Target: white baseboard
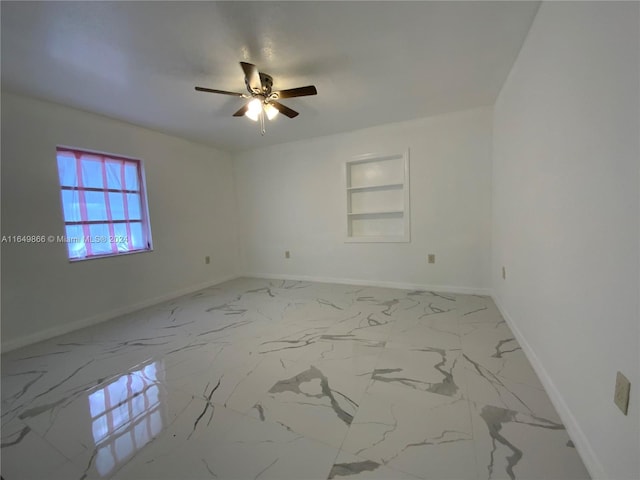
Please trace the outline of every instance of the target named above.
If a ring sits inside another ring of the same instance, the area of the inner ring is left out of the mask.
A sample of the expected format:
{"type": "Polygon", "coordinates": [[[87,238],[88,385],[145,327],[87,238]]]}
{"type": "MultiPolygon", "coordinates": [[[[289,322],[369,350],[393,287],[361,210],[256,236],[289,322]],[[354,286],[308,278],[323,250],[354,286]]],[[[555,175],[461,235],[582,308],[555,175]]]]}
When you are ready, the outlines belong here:
{"type": "Polygon", "coordinates": [[[3,353],[55,337],[125,315],[147,307],[180,297],[224,282],[239,277],[236,275],[230,275],[197,285],[191,286],[133,304],[102,313],[83,319],[54,327],[28,335],[2,342],[1,349],[3,353]]]}
{"type": "Polygon", "coordinates": [[[332,283],[352,285],[358,285],[411,290],[422,290],[451,293],[482,295],[491,295],[491,289],[487,288],[463,287],[436,285],[417,284],[397,282],[374,281],[370,280],[312,276],[300,275],[276,274],[252,273],[246,273],[241,276],[247,277],[271,279],[315,282],[324,283],[332,283]]]}
{"type": "Polygon", "coordinates": [[[520,345],[527,358],[531,364],[542,383],[551,401],[554,406],[593,480],[601,479],[603,480],[607,478],[601,463],[598,458],[588,439],[580,427],[577,421],[537,355],[509,314],[496,294],[492,296],[495,303],[520,345]]]}

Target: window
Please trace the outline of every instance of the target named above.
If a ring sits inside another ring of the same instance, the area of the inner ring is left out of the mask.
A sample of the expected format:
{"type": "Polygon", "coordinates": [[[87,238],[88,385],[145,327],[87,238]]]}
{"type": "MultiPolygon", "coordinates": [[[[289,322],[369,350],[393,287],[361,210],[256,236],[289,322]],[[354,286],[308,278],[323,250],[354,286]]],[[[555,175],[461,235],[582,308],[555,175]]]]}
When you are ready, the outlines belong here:
{"type": "Polygon", "coordinates": [[[142,166],[142,162],[138,160],[62,147],[57,147],[57,161],[65,226],[65,240],[70,260],[77,260],[151,250],[152,246],[142,166]]]}

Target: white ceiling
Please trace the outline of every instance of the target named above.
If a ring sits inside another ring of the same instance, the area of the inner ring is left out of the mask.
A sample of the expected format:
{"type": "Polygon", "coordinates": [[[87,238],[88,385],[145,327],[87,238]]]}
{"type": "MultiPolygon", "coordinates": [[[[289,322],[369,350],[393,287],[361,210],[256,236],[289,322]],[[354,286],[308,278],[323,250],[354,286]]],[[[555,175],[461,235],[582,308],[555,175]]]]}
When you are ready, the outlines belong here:
{"type": "Polygon", "coordinates": [[[1,2],[2,88],[51,100],[230,150],[252,148],[486,105],[493,104],[535,16],[540,2],[73,2],[1,2]],[[293,120],[281,115],[267,125],[267,134],[262,138],[257,125],[246,118],[232,118],[244,99],[194,91],[195,85],[244,93],[244,79],[238,61],[249,61],[274,77],[274,90],[315,84],[319,95],[281,101],[301,114],[293,120]]]}

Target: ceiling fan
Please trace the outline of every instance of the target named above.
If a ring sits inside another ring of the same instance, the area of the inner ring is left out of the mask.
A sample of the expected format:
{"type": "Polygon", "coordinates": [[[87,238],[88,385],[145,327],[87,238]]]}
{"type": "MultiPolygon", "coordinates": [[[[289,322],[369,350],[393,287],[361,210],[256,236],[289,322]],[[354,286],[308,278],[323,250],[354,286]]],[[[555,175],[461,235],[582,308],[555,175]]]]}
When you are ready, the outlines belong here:
{"type": "Polygon", "coordinates": [[[255,65],[244,62],[239,62],[245,75],[245,84],[249,94],[232,92],[195,86],[195,90],[205,92],[236,96],[251,100],[232,115],[236,117],[246,116],[254,121],[260,120],[261,134],[265,135],[265,116],[270,120],[281,113],[289,118],[295,118],[299,113],[280,103],[280,99],[316,95],[317,91],[314,85],[277,91],[272,91],[273,81],[272,76],[259,71],[255,65]]]}

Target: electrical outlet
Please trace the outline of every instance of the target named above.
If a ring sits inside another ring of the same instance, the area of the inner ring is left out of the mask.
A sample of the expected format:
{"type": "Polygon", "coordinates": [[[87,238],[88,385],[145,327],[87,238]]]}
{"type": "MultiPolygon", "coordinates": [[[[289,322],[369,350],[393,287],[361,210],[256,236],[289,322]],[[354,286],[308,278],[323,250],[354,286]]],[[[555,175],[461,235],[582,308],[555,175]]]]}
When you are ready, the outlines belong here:
{"type": "Polygon", "coordinates": [[[435,254],[428,254],[428,263],[430,264],[434,264],[435,262],[435,254]]]}
{"type": "Polygon", "coordinates": [[[614,395],[614,402],[620,409],[624,415],[627,415],[629,401],[630,391],[630,381],[619,371],[617,372],[616,381],[614,395]]]}
{"type": "Polygon", "coordinates": [[[210,264],[210,256],[205,256],[205,264],[210,264]]]}
{"type": "Polygon", "coordinates": [[[502,278],[505,279],[506,279],[506,269],[503,265],[502,270],[502,278]]]}
{"type": "Polygon", "coordinates": [[[285,251],[285,258],[288,259],[290,258],[290,251],[285,251]]]}

